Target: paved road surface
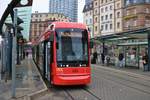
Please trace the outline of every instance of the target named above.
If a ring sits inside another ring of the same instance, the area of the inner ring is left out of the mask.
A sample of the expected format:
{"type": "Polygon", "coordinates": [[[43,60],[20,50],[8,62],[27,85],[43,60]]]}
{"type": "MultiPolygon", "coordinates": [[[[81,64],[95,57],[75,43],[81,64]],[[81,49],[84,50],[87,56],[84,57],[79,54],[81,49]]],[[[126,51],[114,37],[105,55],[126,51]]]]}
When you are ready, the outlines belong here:
{"type": "Polygon", "coordinates": [[[36,98],[36,100],[150,100],[150,77],[143,75],[125,71],[121,70],[114,69],[106,67],[103,67],[99,65],[92,65],[92,83],[87,86],[83,86],[63,87],[56,87],[50,88],[49,92],[48,92],[44,95],[36,98]]]}

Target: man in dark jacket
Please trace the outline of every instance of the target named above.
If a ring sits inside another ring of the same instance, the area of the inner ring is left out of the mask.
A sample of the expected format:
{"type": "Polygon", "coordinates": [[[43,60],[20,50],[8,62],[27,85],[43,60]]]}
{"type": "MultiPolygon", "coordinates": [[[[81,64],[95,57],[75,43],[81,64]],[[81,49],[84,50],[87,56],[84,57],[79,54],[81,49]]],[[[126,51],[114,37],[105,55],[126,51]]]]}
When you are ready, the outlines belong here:
{"type": "Polygon", "coordinates": [[[92,63],[95,64],[96,64],[97,58],[97,54],[96,50],[93,54],[93,56],[92,63]]]}
{"type": "Polygon", "coordinates": [[[118,58],[119,62],[119,67],[123,67],[123,60],[124,56],[123,53],[120,53],[118,58]]]}
{"type": "Polygon", "coordinates": [[[101,58],[103,66],[105,62],[105,57],[104,53],[101,53],[101,58]]]}

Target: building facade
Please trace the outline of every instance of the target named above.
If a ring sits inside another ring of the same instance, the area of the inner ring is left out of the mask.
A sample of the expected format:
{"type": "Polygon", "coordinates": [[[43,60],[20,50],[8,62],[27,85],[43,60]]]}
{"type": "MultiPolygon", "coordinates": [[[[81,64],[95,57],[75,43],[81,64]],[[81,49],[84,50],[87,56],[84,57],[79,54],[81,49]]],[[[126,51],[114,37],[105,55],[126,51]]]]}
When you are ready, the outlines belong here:
{"type": "Polygon", "coordinates": [[[125,31],[138,29],[146,27],[150,27],[150,0],[125,0],[124,15],[124,19],[123,17],[124,23],[123,27],[124,31],[125,31]]]}
{"type": "Polygon", "coordinates": [[[32,14],[31,19],[30,31],[30,35],[29,40],[32,42],[36,40],[41,34],[42,33],[43,33],[50,23],[56,21],[61,21],[68,22],[69,20],[67,17],[62,14],[48,13],[40,13],[36,12],[32,14]]]}
{"type": "Polygon", "coordinates": [[[100,27],[99,29],[100,25],[100,10],[99,12],[100,8],[99,10],[100,4],[100,0],[94,0],[93,3],[93,19],[94,33],[94,37],[100,36],[101,35],[100,31],[100,27]]]}
{"type": "Polygon", "coordinates": [[[77,17],[78,13],[78,0],[49,0],[49,13],[59,13],[63,14],[71,19],[70,20],[70,21],[75,22],[77,22],[78,16],[77,17]]]}
{"type": "Polygon", "coordinates": [[[91,2],[92,3],[88,3],[88,4],[84,6],[83,13],[84,14],[83,17],[84,15],[83,23],[86,24],[90,31],[90,35],[92,39],[94,37],[93,28],[93,3],[91,2]]]}
{"type": "Polygon", "coordinates": [[[112,34],[119,32],[122,32],[123,28],[122,29],[123,19],[123,8],[124,4],[123,0],[94,0],[93,3],[94,13],[93,17],[94,15],[94,32],[95,36],[103,35],[107,35],[112,34]]]}

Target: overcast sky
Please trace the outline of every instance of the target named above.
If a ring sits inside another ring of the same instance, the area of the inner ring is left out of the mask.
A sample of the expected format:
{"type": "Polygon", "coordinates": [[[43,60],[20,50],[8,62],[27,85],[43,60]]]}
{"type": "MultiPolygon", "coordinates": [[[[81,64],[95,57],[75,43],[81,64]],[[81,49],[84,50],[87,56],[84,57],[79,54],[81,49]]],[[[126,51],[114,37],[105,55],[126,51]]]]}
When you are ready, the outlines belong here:
{"type": "MultiPolygon", "coordinates": [[[[49,2],[48,4],[49,0],[33,0],[32,12],[38,11],[41,12],[48,12],[49,6],[49,2]]],[[[85,0],[78,0],[78,22],[83,22],[83,16],[82,12],[84,5],[85,1],[84,3],[85,0]]]]}

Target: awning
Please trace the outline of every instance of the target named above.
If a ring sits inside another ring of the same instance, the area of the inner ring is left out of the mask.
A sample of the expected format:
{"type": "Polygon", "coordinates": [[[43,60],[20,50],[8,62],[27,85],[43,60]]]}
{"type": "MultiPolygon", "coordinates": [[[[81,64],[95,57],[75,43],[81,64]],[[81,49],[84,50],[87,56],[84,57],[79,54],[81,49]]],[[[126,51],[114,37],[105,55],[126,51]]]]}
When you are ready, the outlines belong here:
{"type": "Polygon", "coordinates": [[[147,45],[149,43],[147,42],[132,42],[130,43],[121,43],[116,45],[119,46],[134,46],[143,45],[147,45]]]}
{"type": "Polygon", "coordinates": [[[148,35],[149,34],[150,34],[149,30],[150,32],[150,28],[146,27],[148,28],[144,28],[136,30],[128,31],[124,32],[116,33],[109,35],[105,35],[97,37],[95,38],[101,41],[109,41],[122,40],[137,39],[147,39],[148,35]]]}

